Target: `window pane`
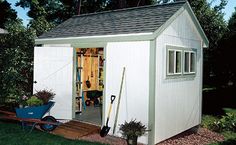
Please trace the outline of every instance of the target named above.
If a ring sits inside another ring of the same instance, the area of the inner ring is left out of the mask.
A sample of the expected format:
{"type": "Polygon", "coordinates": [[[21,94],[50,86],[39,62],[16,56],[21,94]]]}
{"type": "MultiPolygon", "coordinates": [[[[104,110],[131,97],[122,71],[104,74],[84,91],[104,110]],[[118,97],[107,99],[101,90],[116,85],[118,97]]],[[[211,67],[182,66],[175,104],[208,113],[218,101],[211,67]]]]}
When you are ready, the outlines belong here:
{"type": "Polygon", "coordinates": [[[176,73],[180,73],[181,71],[181,52],[177,51],[176,54],[176,73]]]}
{"type": "Polygon", "coordinates": [[[195,72],[195,53],[191,53],[191,59],[190,72],[195,72]]]}
{"type": "Polygon", "coordinates": [[[174,51],[169,51],[169,56],[168,54],[169,58],[169,65],[168,63],[169,67],[168,65],[169,69],[169,73],[174,73],[174,51]]]}
{"type": "Polygon", "coordinates": [[[184,70],[185,72],[189,72],[189,52],[185,52],[185,56],[184,63],[185,65],[184,70]]]}

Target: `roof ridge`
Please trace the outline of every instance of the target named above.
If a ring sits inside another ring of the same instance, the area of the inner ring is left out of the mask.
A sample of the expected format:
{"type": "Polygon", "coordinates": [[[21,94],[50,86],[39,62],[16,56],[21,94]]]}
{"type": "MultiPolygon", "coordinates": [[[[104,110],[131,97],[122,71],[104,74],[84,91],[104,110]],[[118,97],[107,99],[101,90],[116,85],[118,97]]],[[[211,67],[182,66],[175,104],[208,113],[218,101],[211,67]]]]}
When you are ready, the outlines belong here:
{"type": "Polygon", "coordinates": [[[73,17],[71,18],[82,17],[93,15],[108,13],[117,12],[131,10],[140,9],[154,7],[164,6],[177,4],[184,3],[182,4],[186,3],[186,0],[181,0],[183,1],[179,1],[168,3],[159,4],[149,5],[141,6],[137,7],[133,7],[127,8],[119,9],[104,11],[99,12],[89,13],[78,15],[71,16],[73,17]]]}

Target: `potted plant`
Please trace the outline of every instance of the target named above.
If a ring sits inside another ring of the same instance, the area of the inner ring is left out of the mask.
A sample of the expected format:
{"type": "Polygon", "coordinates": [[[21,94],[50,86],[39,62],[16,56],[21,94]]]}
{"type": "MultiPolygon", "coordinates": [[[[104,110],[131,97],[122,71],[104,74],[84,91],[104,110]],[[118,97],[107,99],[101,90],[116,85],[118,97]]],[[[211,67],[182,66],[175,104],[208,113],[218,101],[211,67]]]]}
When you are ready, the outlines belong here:
{"type": "Polygon", "coordinates": [[[22,105],[24,105],[23,107],[15,108],[17,117],[22,118],[38,118],[36,119],[42,118],[45,113],[54,105],[54,102],[50,101],[51,100],[52,100],[55,95],[52,91],[50,91],[43,89],[45,90],[38,91],[32,96],[29,97],[25,96],[19,98],[21,98],[19,103],[22,105]]]}
{"type": "Polygon", "coordinates": [[[145,134],[147,127],[140,122],[141,121],[131,120],[130,122],[126,122],[125,120],[125,123],[120,125],[120,128],[119,128],[121,132],[123,137],[125,137],[128,145],[137,145],[137,141],[138,137],[139,137],[145,134]]]}

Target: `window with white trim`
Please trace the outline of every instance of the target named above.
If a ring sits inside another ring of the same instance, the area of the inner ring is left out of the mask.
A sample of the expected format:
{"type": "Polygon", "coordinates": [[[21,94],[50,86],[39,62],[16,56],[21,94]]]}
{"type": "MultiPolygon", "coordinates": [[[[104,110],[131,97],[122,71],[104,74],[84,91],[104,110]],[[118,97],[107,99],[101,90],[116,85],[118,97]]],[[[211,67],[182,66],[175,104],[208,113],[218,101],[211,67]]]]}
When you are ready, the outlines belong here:
{"type": "Polygon", "coordinates": [[[167,45],[166,48],[167,49],[166,54],[166,73],[168,77],[172,78],[172,76],[175,78],[195,75],[196,71],[196,53],[197,53],[194,49],[182,47],[173,46],[167,45]]]}
{"type": "Polygon", "coordinates": [[[168,60],[167,69],[168,75],[178,75],[182,74],[182,52],[181,50],[173,49],[168,49],[168,60]]]}
{"type": "Polygon", "coordinates": [[[190,74],[195,73],[196,65],[195,67],[196,63],[196,53],[193,51],[184,51],[184,74],[190,74]]]}

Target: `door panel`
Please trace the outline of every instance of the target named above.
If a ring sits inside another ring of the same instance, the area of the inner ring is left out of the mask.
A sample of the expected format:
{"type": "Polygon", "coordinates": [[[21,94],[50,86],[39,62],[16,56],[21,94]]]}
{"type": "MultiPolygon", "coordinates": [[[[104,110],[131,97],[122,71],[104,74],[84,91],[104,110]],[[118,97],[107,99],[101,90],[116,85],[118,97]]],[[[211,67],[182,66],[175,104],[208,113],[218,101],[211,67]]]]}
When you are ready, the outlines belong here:
{"type": "Polygon", "coordinates": [[[72,89],[73,85],[73,48],[71,47],[35,47],[34,50],[34,80],[38,83],[34,83],[33,87],[34,93],[39,90],[46,89],[51,90],[56,94],[53,100],[54,101],[56,102],[54,107],[51,109],[50,114],[51,115],[57,118],[70,119],[72,119],[72,99],[73,93],[72,89]]]}

